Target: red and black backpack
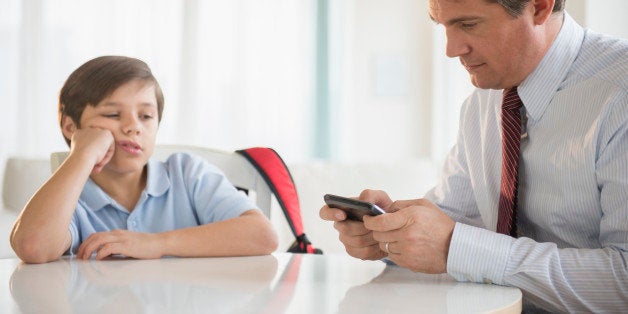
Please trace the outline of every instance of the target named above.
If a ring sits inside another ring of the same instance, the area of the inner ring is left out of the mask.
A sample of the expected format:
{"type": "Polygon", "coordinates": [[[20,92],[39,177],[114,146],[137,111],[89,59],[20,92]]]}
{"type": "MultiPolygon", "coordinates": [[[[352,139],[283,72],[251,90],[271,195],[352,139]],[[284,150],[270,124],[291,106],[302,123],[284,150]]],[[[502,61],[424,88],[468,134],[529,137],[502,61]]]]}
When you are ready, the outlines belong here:
{"type": "Polygon", "coordinates": [[[257,170],[264,179],[275,196],[285,216],[296,239],[294,243],[288,250],[288,252],[295,253],[299,253],[322,254],[322,250],[314,248],[304,232],[299,201],[294,181],[287,166],[277,152],[271,148],[261,147],[255,147],[235,151],[247,159],[257,170]]]}

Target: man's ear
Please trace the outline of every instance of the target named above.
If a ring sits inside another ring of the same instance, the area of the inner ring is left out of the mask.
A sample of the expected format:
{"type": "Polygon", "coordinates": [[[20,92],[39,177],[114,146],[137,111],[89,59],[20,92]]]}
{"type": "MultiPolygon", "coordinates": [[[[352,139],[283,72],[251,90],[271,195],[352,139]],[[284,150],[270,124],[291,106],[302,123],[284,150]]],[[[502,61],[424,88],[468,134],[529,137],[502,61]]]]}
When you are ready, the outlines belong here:
{"type": "Polygon", "coordinates": [[[555,2],[555,0],[533,0],[534,12],[534,21],[536,25],[542,25],[548,20],[552,13],[555,2]]]}
{"type": "Polygon", "coordinates": [[[73,119],[68,116],[63,116],[61,126],[61,130],[63,135],[69,140],[71,139],[73,134],[77,128],[77,127],[73,119]]]}

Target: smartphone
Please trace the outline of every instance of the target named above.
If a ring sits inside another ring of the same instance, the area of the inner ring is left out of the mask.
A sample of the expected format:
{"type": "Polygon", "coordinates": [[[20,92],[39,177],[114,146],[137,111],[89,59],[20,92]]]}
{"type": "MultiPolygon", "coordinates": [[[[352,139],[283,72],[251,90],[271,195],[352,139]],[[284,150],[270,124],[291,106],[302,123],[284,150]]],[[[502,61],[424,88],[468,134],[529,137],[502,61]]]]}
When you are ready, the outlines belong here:
{"type": "Polygon", "coordinates": [[[325,194],[324,199],[325,203],[330,207],[341,209],[345,211],[347,215],[347,219],[361,221],[363,221],[363,216],[366,215],[374,216],[375,215],[380,215],[386,212],[378,206],[374,204],[367,202],[340,196],[329,194],[325,194]]]}

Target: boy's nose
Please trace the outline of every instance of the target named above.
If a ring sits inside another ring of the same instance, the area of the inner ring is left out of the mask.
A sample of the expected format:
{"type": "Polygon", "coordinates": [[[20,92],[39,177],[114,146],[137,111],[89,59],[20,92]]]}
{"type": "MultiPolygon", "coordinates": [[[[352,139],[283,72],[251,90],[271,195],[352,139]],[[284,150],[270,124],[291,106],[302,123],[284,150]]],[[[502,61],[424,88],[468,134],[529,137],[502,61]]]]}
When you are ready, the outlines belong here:
{"type": "Polygon", "coordinates": [[[135,133],[139,133],[139,130],[138,130],[134,128],[128,128],[124,131],[125,133],[130,135],[135,133]]]}
{"type": "Polygon", "coordinates": [[[140,131],[140,126],[139,122],[135,119],[128,119],[123,127],[123,133],[131,135],[129,134],[139,133],[140,131]]]}

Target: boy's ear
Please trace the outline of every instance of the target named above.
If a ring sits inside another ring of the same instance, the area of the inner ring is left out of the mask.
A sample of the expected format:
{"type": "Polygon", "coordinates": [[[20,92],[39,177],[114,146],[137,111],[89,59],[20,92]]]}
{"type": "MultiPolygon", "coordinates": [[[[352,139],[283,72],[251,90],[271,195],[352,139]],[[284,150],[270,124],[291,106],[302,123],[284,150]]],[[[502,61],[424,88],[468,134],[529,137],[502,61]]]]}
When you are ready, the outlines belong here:
{"type": "Polygon", "coordinates": [[[63,116],[62,120],[61,129],[62,133],[67,139],[71,139],[73,134],[77,128],[75,123],[74,123],[73,119],[68,116],[63,116]]]}

